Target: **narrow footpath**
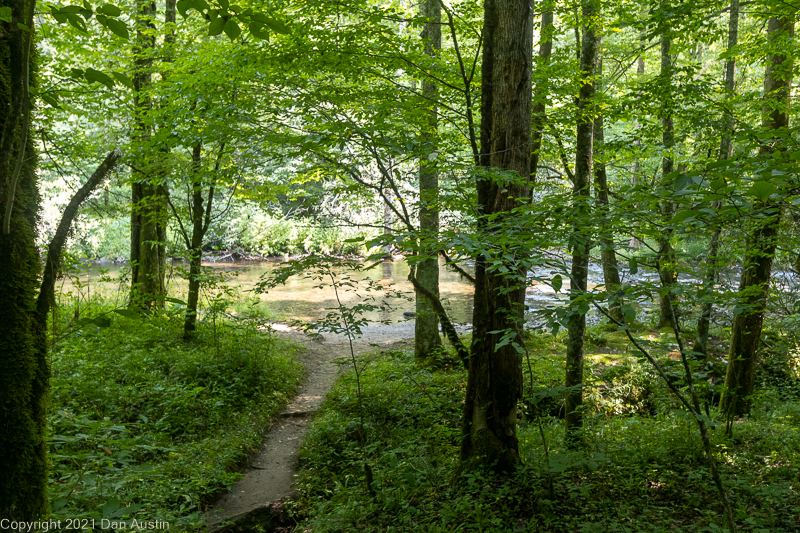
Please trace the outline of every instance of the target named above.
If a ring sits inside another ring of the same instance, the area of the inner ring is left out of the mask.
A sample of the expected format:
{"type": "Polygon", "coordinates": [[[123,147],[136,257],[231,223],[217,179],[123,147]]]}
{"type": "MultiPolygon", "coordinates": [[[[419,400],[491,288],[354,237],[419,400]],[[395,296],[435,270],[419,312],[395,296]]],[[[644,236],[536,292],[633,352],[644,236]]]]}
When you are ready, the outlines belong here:
{"type": "MultiPolygon", "coordinates": [[[[312,339],[302,332],[286,326],[273,325],[278,334],[303,344],[306,349],[301,361],[306,367],[308,374],[297,395],[270,429],[259,451],[252,460],[245,477],[236,482],[227,493],[220,498],[208,513],[209,531],[216,532],[251,531],[252,524],[279,523],[282,503],[293,494],[294,479],[296,468],[297,453],[309,428],[311,420],[339,374],[340,368],[335,362],[340,359],[350,357],[350,346],[346,336],[327,333],[319,339],[312,339]]],[[[364,335],[356,339],[353,344],[355,354],[360,355],[376,349],[384,349],[401,347],[413,343],[413,322],[390,326],[369,326],[363,329],[364,335]]],[[[340,372],[351,370],[351,365],[343,365],[340,372]]]]}

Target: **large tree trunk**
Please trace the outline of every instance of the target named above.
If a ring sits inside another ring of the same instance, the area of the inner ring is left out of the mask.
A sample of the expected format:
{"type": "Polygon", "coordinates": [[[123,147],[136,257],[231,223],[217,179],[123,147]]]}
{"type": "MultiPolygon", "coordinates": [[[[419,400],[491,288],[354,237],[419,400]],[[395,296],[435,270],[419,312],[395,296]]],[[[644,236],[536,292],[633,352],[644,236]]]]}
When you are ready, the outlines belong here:
{"type": "MultiPolygon", "coordinates": [[[[704,281],[703,296],[705,300],[703,304],[697,327],[697,341],[692,349],[697,352],[707,355],[707,350],[713,305],[714,287],[717,281],[719,265],[718,260],[721,232],[722,227],[718,225],[710,234],[706,262],[706,271],[704,275],[704,281]]],[[[736,60],[732,55],[726,62],[724,76],[725,102],[719,156],[720,161],[730,159],[732,152],[732,136],[734,124],[734,117],[732,111],[727,104],[734,95],[735,74],[736,60]]],[[[738,43],[739,7],[739,0],[732,0],[730,6],[728,42],[727,50],[732,51],[738,43]]],[[[717,209],[721,206],[716,201],[713,206],[717,209]]]]}
{"type": "MultiPolygon", "coordinates": [[[[493,253],[492,229],[486,219],[487,215],[502,214],[492,222],[493,226],[501,224],[503,215],[518,206],[520,198],[526,197],[530,167],[532,35],[533,8],[531,0],[487,0],[484,4],[480,162],[489,172],[477,181],[479,229],[486,237],[487,253],[493,253]],[[514,181],[505,176],[502,182],[492,177],[492,168],[510,171],[518,176],[514,181]]],[[[498,345],[505,334],[518,335],[522,327],[526,272],[511,262],[504,265],[512,274],[503,276],[494,267],[490,270],[484,254],[480,254],[476,262],[476,287],[474,300],[473,337],[464,414],[461,454],[462,467],[491,466],[499,470],[512,469],[519,461],[516,431],[517,404],[522,394],[522,376],[520,356],[511,344],[498,345]]]]}
{"type": "Polygon", "coordinates": [[[158,182],[161,178],[155,162],[160,158],[152,156],[152,152],[157,151],[152,145],[152,129],[145,118],[152,109],[152,99],[149,93],[152,80],[152,53],[155,42],[154,26],[153,22],[156,10],[155,3],[145,0],[138,0],[137,5],[137,42],[135,51],[134,98],[134,141],[138,155],[134,171],[138,179],[132,186],[131,205],[131,305],[146,308],[162,306],[165,294],[166,229],[167,215],[166,186],[158,182]]]}
{"type": "Polygon", "coordinates": [[[585,0],[582,5],[582,40],[580,58],[580,77],[581,83],[577,100],[578,114],[576,145],[576,158],[573,189],[573,209],[575,220],[571,236],[572,248],[571,283],[569,296],[570,302],[570,313],[568,319],[568,338],[566,348],[566,362],[565,385],[568,389],[565,405],[565,425],[567,443],[579,443],[583,424],[582,401],[584,339],[586,327],[586,304],[578,304],[576,300],[584,295],[587,289],[589,256],[592,236],[590,188],[593,153],[593,122],[590,109],[595,93],[595,78],[600,42],[597,32],[597,19],[599,15],[599,6],[597,0],[585,0]]]}
{"type": "MultiPolygon", "coordinates": [[[[599,208],[603,210],[600,217],[601,227],[599,240],[601,247],[601,261],[603,270],[605,289],[608,296],[609,313],[612,319],[620,323],[624,322],[619,299],[616,294],[619,290],[621,283],[618,264],[613,239],[613,230],[607,219],[610,206],[607,179],[604,148],[604,121],[601,113],[594,119],[594,152],[597,156],[594,162],[594,175],[595,193],[599,208]]],[[[601,83],[603,73],[602,58],[598,63],[598,83],[601,83]]]]}
{"type": "MultiPolygon", "coordinates": [[[[423,141],[427,147],[420,160],[419,182],[420,196],[420,216],[421,254],[427,257],[416,266],[416,280],[438,299],[439,293],[438,236],[439,226],[438,193],[439,189],[437,164],[427,156],[437,152],[438,120],[438,110],[435,104],[438,94],[437,84],[425,77],[422,81],[422,93],[428,107],[428,122],[422,135],[423,141]]],[[[439,335],[439,321],[430,301],[422,293],[416,292],[415,357],[423,358],[441,346],[441,339],[439,335]]],[[[439,0],[423,0],[420,4],[420,15],[428,19],[422,34],[426,54],[434,57],[441,48],[441,6],[439,0]]]]}
{"type": "Polygon", "coordinates": [[[8,3],[12,10],[12,22],[1,24],[4,37],[0,43],[0,123],[3,127],[0,142],[0,207],[3,211],[3,229],[0,235],[0,357],[0,511],[0,517],[11,520],[31,520],[44,516],[47,510],[46,486],[47,482],[45,403],[48,388],[49,372],[46,350],[45,328],[36,320],[35,301],[39,284],[40,260],[35,241],[39,204],[36,176],[37,155],[29,135],[31,107],[29,85],[35,86],[35,70],[32,66],[32,33],[20,29],[18,23],[33,29],[33,2],[24,0],[8,3]]]}
{"type": "MultiPolygon", "coordinates": [[[[662,138],[664,154],[662,158],[662,185],[666,190],[672,187],[670,174],[674,171],[674,157],[672,152],[675,144],[674,131],[671,80],[672,82],[672,58],[670,54],[672,38],[666,31],[661,40],[661,69],[660,74],[662,90],[666,93],[662,113],[662,138]]],[[[658,327],[674,326],[672,318],[675,301],[672,291],[677,281],[677,273],[675,252],[671,242],[673,233],[671,229],[665,229],[659,238],[658,258],[660,266],[659,271],[661,286],[659,293],[659,316],[658,327]]],[[[662,219],[666,224],[673,217],[674,203],[670,198],[661,200],[661,211],[662,219]]]]}
{"type": "MultiPolygon", "coordinates": [[[[740,295],[745,308],[741,313],[735,316],[732,329],[726,378],[726,390],[721,402],[721,409],[732,417],[749,413],[751,395],[754,388],[754,374],[764,317],[782,208],[777,203],[767,200],[756,202],[757,216],[753,217],[754,230],[749,237],[746,255],[740,282],[740,295]]],[[[777,131],[788,127],[791,86],[792,82],[792,55],[778,51],[790,48],[788,41],[794,35],[794,25],[791,17],[770,17],[768,24],[768,42],[771,54],[768,58],[765,74],[764,88],[765,100],[762,127],[766,130],[777,131]]],[[[781,149],[780,138],[776,136],[773,141],[764,145],[761,151],[762,157],[769,158],[771,153],[781,149]]]]}

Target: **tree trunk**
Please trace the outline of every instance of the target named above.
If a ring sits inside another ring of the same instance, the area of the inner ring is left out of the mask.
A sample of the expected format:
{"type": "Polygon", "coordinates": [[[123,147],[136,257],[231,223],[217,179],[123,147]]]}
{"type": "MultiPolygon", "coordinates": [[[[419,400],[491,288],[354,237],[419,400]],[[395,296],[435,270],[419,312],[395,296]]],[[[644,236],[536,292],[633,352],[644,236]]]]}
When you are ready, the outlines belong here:
{"type": "MultiPolygon", "coordinates": [[[[662,89],[666,93],[662,118],[662,138],[664,154],[662,158],[662,185],[666,191],[672,187],[672,179],[669,175],[674,171],[674,157],[672,151],[675,145],[672,109],[672,91],[671,86],[672,76],[671,37],[666,31],[661,40],[661,70],[660,74],[662,89]]],[[[676,302],[672,291],[677,281],[677,270],[675,253],[671,241],[673,231],[666,228],[659,238],[658,260],[660,265],[659,272],[661,287],[659,293],[659,315],[658,328],[673,326],[672,310],[676,308],[676,302]]],[[[674,203],[671,199],[667,198],[661,201],[661,211],[662,219],[666,224],[673,217],[674,203]]]]}
{"type": "MultiPolygon", "coordinates": [[[[439,226],[438,194],[439,190],[437,163],[427,156],[437,152],[438,121],[438,109],[434,103],[439,95],[437,85],[427,77],[422,82],[422,93],[428,107],[428,122],[422,135],[423,141],[427,147],[420,160],[419,188],[420,192],[420,253],[427,258],[417,264],[416,278],[421,285],[438,298],[439,294],[438,238],[439,226]]],[[[416,292],[415,344],[415,357],[424,358],[442,345],[439,334],[439,321],[430,301],[422,293],[416,292]]],[[[420,4],[420,15],[428,19],[422,34],[426,54],[434,58],[441,48],[441,6],[439,0],[423,0],[420,4]]]]}
{"type": "Polygon", "coordinates": [[[165,295],[166,227],[167,216],[166,187],[158,182],[161,177],[151,155],[154,150],[151,138],[151,127],[147,122],[146,116],[152,109],[152,100],[149,92],[152,79],[152,55],[155,42],[154,26],[153,22],[156,10],[155,3],[144,0],[138,0],[137,5],[137,42],[135,51],[134,98],[134,140],[139,155],[135,170],[139,181],[132,184],[131,239],[131,295],[130,302],[132,306],[147,308],[163,306],[163,299],[165,295]]]}
{"type": "Polygon", "coordinates": [[[190,208],[192,223],[192,232],[189,250],[189,260],[190,264],[187,306],[184,323],[184,339],[188,340],[196,328],[196,319],[199,299],[202,251],[202,244],[204,235],[203,226],[204,210],[202,194],[202,184],[200,180],[202,149],[202,143],[198,142],[193,148],[192,159],[192,186],[190,208]]]}
{"type": "MultiPolygon", "coordinates": [[[[531,90],[533,6],[531,0],[486,0],[484,7],[481,119],[481,163],[487,170],[486,176],[477,179],[479,230],[486,235],[487,253],[493,254],[492,228],[502,223],[501,216],[519,205],[519,199],[527,196],[527,182],[530,174],[531,90]],[[501,169],[516,174],[516,180],[504,175],[502,181],[494,178],[491,169],[501,169]],[[490,227],[486,216],[500,214],[490,227]]],[[[522,394],[522,376],[520,356],[511,344],[499,345],[505,334],[518,335],[522,326],[526,273],[518,265],[505,261],[504,266],[511,274],[504,276],[487,264],[486,254],[481,253],[476,262],[472,349],[469,362],[467,392],[464,410],[461,467],[491,466],[498,470],[511,470],[519,461],[517,432],[517,404],[522,394]]]]}
{"type": "MultiPolygon", "coordinates": [[[[535,183],[538,172],[538,166],[546,117],[546,96],[545,91],[548,86],[549,79],[544,75],[539,74],[534,92],[534,102],[532,112],[531,162],[531,183],[535,183]]],[[[541,21],[539,56],[537,67],[546,73],[549,66],[553,43],[553,21],[554,17],[551,5],[543,6],[541,21]]]]}
{"type": "Polygon", "coordinates": [[[587,307],[585,303],[579,304],[575,301],[587,291],[589,257],[592,237],[591,219],[590,188],[593,151],[593,124],[591,108],[595,93],[595,77],[600,43],[596,27],[599,10],[598,0],[585,0],[582,4],[582,40],[580,58],[580,85],[577,103],[578,111],[576,146],[576,158],[573,189],[573,208],[575,220],[571,237],[572,253],[570,300],[570,313],[568,317],[568,338],[566,348],[566,366],[565,385],[568,389],[565,405],[565,422],[567,443],[577,444],[580,440],[583,423],[582,399],[584,343],[587,307]]]}
{"type": "Polygon", "coordinates": [[[31,67],[33,34],[19,28],[18,23],[34,29],[33,1],[17,1],[9,3],[12,19],[11,23],[0,23],[4,37],[0,43],[3,82],[0,92],[0,123],[3,129],[0,144],[0,207],[3,211],[4,228],[0,236],[0,366],[0,492],[0,518],[12,520],[33,520],[46,515],[48,506],[46,492],[47,478],[45,404],[49,378],[45,330],[36,319],[35,300],[39,285],[40,259],[35,242],[39,203],[36,175],[37,157],[33,142],[29,135],[31,106],[29,86],[36,87],[36,69],[31,67]]]}
{"type": "MultiPolygon", "coordinates": [[[[781,205],[768,199],[763,202],[758,201],[756,206],[759,211],[753,221],[755,228],[748,239],[748,245],[741,278],[739,291],[742,302],[746,307],[741,313],[735,316],[732,329],[725,385],[726,389],[721,401],[721,410],[731,416],[738,416],[748,413],[750,408],[750,397],[754,388],[754,375],[766,305],[769,292],[769,284],[781,215],[781,205]]],[[[765,101],[762,122],[763,129],[777,131],[788,127],[791,86],[792,82],[792,59],[790,55],[781,51],[789,48],[788,40],[793,37],[794,27],[791,16],[770,17],[768,24],[768,42],[770,49],[765,74],[764,89],[765,101]]],[[[760,154],[767,159],[773,151],[784,149],[778,144],[782,141],[776,136],[773,141],[763,146],[760,154]]]]}
{"type": "MultiPolygon", "coordinates": [[[[707,351],[713,304],[714,287],[717,281],[719,265],[718,260],[721,232],[721,225],[714,229],[709,237],[709,242],[706,260],[706,271],[704,277],[704,283],[703,296],[705,300],[703,304],[697,327],[697,340],[692,350],[706,355],[707,351]]],[[[719,160],[728,160],[732,154],[732,136],[734,124],[734,118],[731,109],[725,104],[719,155],[719,160]]],[[[730,6],[728,43],[727,50],[732,51],[738,43],[739,5],[739,0],[732,0],[730,6]]],[[[735,57],[731,57],[726,61],[724,76],[725,100],[727,104],[734,95],[735,73],[736,62],[735,57]]],[[[720,203],[715,201],[714,208],[719,209],[720,203]]]]}
{"type": "MultiPolygon", "coordinates": [[[[619,290],[621,283],[618,264],[612,234],[613,228],[609,225],[607,218],[610,205],[608,192],[607,177],[604,149],[604,122],[602,113],[595,118],[593,131],[594,139],[594,152],[597,156],[594,162],[595,193],[599,208],[603,210],[600,220],[602,225],[599,239],[601,246],[601,259],[606,293],[609,295],[608,300],[609,313],[612,319],[624,324],[624,319],[619,300],[615,295],[619,290]]],[[[602,58],[598,63],[598,83],[601,83],[603,72],[602,58]]]]}
{"type": "MultiPolygon", "coordinates": [[[[640,165],[639,154],[637,154],[631,172],[632,185],[635,187],[638,182],[640,170],[640,165]]],[[[645,70],[644,52],[642,52],[637,59],[637,79],[641,79],[644,74],[645,70]]],[[[639,240],[633,231],[629,243],[629,247],[632,249],[637,249],[641,246],[639,240]]],[[[640,126],[638,119],[634,117],[634,131],[638,130],[640,126]]],[[[644,45],[646,37],[646,32],[642,32],[641,37],[643,45],[644,45]]],[[[641,145],[641,141],[637,138],[633,144],[637,147],[641,145]]],[[[638,95],[641,96],[641,90],[638,95]]]]}

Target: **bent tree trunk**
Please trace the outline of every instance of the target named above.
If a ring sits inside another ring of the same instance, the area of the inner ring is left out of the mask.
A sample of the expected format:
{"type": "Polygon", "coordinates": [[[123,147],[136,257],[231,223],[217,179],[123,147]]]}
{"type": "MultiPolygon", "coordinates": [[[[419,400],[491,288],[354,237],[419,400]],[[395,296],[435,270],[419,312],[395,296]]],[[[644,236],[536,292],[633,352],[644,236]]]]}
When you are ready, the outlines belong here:
{"type": "MultiPolygon", "coordinates": [[[[428,119],[423,131],[422,140],[427,148],[420,160],[419,182],[420,196],[420,253],[427,257],[416,266],[416,280],[438,298],[439,294],[439,269],[437,253],[438,249],[437,243],[439,228],[438,193],[439,186],[437,164],[427,156],[437,151],[438,120],[438,111],[434,103],[438,95],[437,85],[427,78],[422,79],[422,93],[428,108],[428,119]]],[[[417,290],[416,297],[415,343],[415,357],[422,358],[427,356],[442,345],[439,333],[439,320],[430,300],[417,290]]],[[[420,15],[427,19],[422,35],[426,54],[433,58],[441,48],[441,6],[438,0],[424,0],[420,5],[420,15]]]]}
{"type": "Polygon", "coordinates": [[[568,337],[566,349],[566,362],[565,385],[568,389],[565,404],[565,419],[566,441],[573,444],[579,442],[583,424],[582,399],[584,344],[587,304],[576,301],[586,294],[588,278],[588,267],[591,244],[591,226],[590,183],[593,153],[593,121],[590,108],[595,94],[595,75],[600,45],[596,27],[599,10],[598,0],[587,0],[582,5],[582,38],[580,58],[581,84],[577,101],[578,111],[576,146],[576,158],[573,189],[573,209],[575,218],[571,239],[572,249],[571,284],[569,296],[570,308],[568,319],[568,337]]]}
{"type": "Polygon", "coordinates": [[[518,462],[518,440],[516,435],[517,405],[522,395],[522,372],[520,356],[510,343],[500,344],[505,334],[517,335],[522,326],[526,272],[517,265],[504,260],[503,266],[511,273],[503,277],[494,267],[490,270],[485,256],[493,253],[492,232],[503,223],[503,215],[519,205],[519,199],[527,196],[527,182],[530,172],[531,90],[533,6],[531,0],[487,0],[484,4],[480,162],[483,168],[477,179],[477,196],[479,215],[478,229],[484,236],[486,251],[478,256],[476,263],[472,350],[469,362],[467,389],[462,430],[461,468],[491,466],[499,470],[511,470],[518,462]],[[496,169],[510,171],[511,176],[497,177],[496,169]],[[501,215],[489,225],[487,215],[501,215]]]}
{"type": "MultiPolygon", "coordinates": [[[[753,219],[754,229],[749,238],[739,290],[743,311],[734,317],[725,384],[726,389],[721,401],[721,410],[731,416],[740,416],[750,411],[750,400],[754,387],[754,374],[768,294],[773,262],[782,210],[779,204],[768,199],[762,202],[757,200],[757,212],[753,219]]],[[[782,51],[790,48],[788,42],[794,35],[793,15],[770,18],[768,24],[768,44],[770,52],[765,73],[764,90],[765,97],[762,124],[764,130],[777,131],[788,127],[790,98],[792,79],[792,56],[782,51]]],[[[760,153],[765,159],[774,160],[784,149],[778,145],[780,138],[776,135],[773,141],[764,145],[760,153]]],[[[766,176],[771,176],[769,169],[766,176]]]]}

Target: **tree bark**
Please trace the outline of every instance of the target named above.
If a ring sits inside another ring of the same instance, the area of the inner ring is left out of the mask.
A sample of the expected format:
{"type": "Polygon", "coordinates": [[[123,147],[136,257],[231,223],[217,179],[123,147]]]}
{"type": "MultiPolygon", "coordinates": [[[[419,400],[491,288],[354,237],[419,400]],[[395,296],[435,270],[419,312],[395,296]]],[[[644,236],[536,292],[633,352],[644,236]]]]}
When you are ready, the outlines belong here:
{"type": "Polygon", "coordinates": [[[581,83],[577,100],[578,114],[576,145],[576,157],[573,188],[573,208],[575,220],[571,236],[572,254],[570,299],[570,313],[568,317],[568,338],[566,348],[566,362],[565,385],[568,389],[565,404],[565,419],[566,441],[571,444],[576,444],[580,441],[583,423],[582,402],[584,344],[587,304],[575,302],[587,291],[589,255],[591,247],[592,231],[590,188],[593,153],[593,132],[592,105],[595,93],[595,77],[600,43],[595,20],[599,14],[598,0],[582,0],[582,33],[580,59],[580,77],[581,83]]]}
{"type": "Polygon", "coordinates": [[[45,331],[36,319],[35,303],[41,265],[35,241],[40,199],[36,179],[37,156],[33,141],[28,133],[30,122],[24,115],[32,113],[32,106],[28,99],[28,86],[36,88],[35,54],[30,53],[34,34],[20,29],[19,23],[34,29],[34,3],[29,0],[7,2],[11,10],[11,23],[0,23],[4,37],[0,42],[0,123],[3,129],[0,144],[0,208],[4,219],[8,219],[7,231],[0,233],[0,360],[0,484],[0,517],[11,520],[34,520],[47,514],[47,473],[45,404],[49,383],[49,370],[45,331]],[[16,166],[19,170],[13,184],[16,166]]]}
{"type": "Polygon", "coordinates": [[[505,334],[516,335],[522,327],[526,274],[517,264],[503,260],[509,274],[504,276],[493,266],[490,270],[486,255],[493,254],[492,231],[503,222],[503,216],[519,205],[520,199],[527,196],[527,181],[530,175],[531,89],[533,8],[531,0],[486,0],[484,8],[481,119],[481,163],[486,171],[477,178],[478,230],[486,236],[486,251],[477,257],[476,266],[472,348],[469,363],[467,391],[464,410],[461,467],[491,466],[498,470],[511,470],[519,461],[517,432],[517,404],[522,394],[521,357],[511,344],[499,345],[505,334]],[[511,172],[512,176],[497,177],[497,169],[511,172]],[[489,225],[487,215],[501,215],[489,225]]]}
{"type": "MultiPolygon", "coordinates": [[[[662,186],[666,192],[673,187],[670,175],[674,170],[674,157],[672,152],[675,144],[674,133],[672,86],[672,58],[670,54],[672,39],[666,30],[661,42],[661,69],[660,74],[662,89],[665,94],[664,105],[662,111],[662,139],[664,154],[662,158],[662,186]]],[[[674,326],[672,316],[672,308],[678,309],[672,291],[677,281],[677,273],[675,252],[671,241],[673,230],[668,228],[663,231],[659,238],[658,258],[660,267],[659,272],[661,287],[659,293],[659,315],[658,328],[674,326]]],[[[662,219],[666,224],[673,217],[674,203],[670,197],[661,200],[661,213],[662,219]]]]}
{"type": "Polygon", "coordinates": [[[196,329],[196,322],[201,284],[202,250],[205,236],[210,226],[216,181],[225,147],[225,142],[220,144],[207,197],[203,199],[202,160],[202,142],[198,142],[193,148],[192,159],[191,193],[190,208],[192,227],[191,237],[184,234],[190,261],[189,283],[186,314],[184,320],[184,340],[189,340],[196,329]]]}
{"type": "MultiPolygon", "coordinates": [[[[713,307],[713,302],[712,298],[718,275],[718,260],[721,232],[722,228],[718,225],[710,234],[709,239],[703,290],[704,301],[697,326],[697,340],[692,350],[707,355],[710,326],[713,307]]],[[[722,132],[720,143],[719,160],[728,160],[732,154],[732,137],[734,125],[734,117],[729,105],[734,92],[736,61],[735,57],[731,57],[725,62],[724,85],[725,93],[722,132]]],[[[739,7],[739,0],[732,0],[730,4],[728,42],[727,50],[731,51],[738,43],[739,7]]],[[[715,201],[714,208],[719,209],[720,203],[715,201]]]]}
{"type": "MultiPolygon", "coordinates": [[[[594,162],[594,179],[595,191],[598,207],[603,210],[600,214],[601,228],[599,240],[601,247],[601,259],[603,271],[605,288],[608,298],[609,313],[612,319],[624,324],[624,318],[622,314],[620,303],[616,295],[620,288],[621,283],[618,263],[613,240],[613,229],[607,221],[608,213],[610,207],[604,149],[604,120],[602,114],[598,114],[594,121],[594,152],[597,156],[594,162]]],[[[597,71],[598,83],[602,83],[603,71],[602,59],[599,59],[597,71]]]]}
{"type": "Polygon", "coordinates": [[[37,320],[41,329],[46,329],[49,310],[55,301],[55,282],[63,249],[67,239],[72,221],[77,216],[79,207],[116,166],[121,156],[121,151],[117,148],[110,152],[87,181],[75,194],[71,199],[64,212],[54,235],[49,244],[39,294],[37,300],[37,320]]]}
{"type": "Polygon", "coordinates": [[[153,157],[152,152],[157,151],[152,145],[152,129],[146,117],[152,110],[152,99],[149,93],[152,80],[152,55],[155,44],[155,27],[153,22],[156,11],[155,3],[147,0],[137,0],[137,29],[133,83],[134,87],[134,141],[138,154],[135,170],[138,181],[132,184],[131,207],[131,291],[130,304],[135,307],[150,308],[163,306],[163,299],[166,294],[165,280],[167,203],[165,197],[166,187],[159,182],[158,157],[153,157]]]}
{"type": "MultiPolygon", "coordinates": [[[[439,230],[439,219],[438,198],[439,188],[437,163],[428,156],[435,157],[438,147],[438,109],[434,103],[438,96],[438,87],[430,78],[422,78],[422,93],[428,107],[428,119],[421,137],[426,148],[420,160],[419,182],[420,198],[420,254],[427,257],[417,264],[415,279],[438,299],[439,293],[438,234],[439,230]]],[[[430,300],[421,291],[416,291],[415,346],[415,356],[422,359],[443,345],[439,333],[439,320],[430,300]]],[[[423,0],[420,4],[420,15],[427,19],[422,35],[426,54],[434,58],[441,48],[441,5],[439,0],[423,0]]]]}
{"type": "MultiPolygon", "coordinates": [[[[546,119],[546,90],[549,80],[546,76],[539,74],[534,91],[534,100],[532,114],[531,159],[531,168],[530,175],[531,184],[535,183],[537,177],[543,136],[543,132],[546,119]]],[[[550,62],[553,44],[553,24],[554,16],[551,5],[543,6],[541,20],[539,56],[537,67],[546,73],[550,62]]]]}
{"type": "MultiPolygon", "coordinates": [[[[779,204],[768,199],[764,202],[756,201],[757,216],[753,217],[754,229],[749,238],[740,283],[739,294],[745,309],[733,319],[725,385],[726,389],[719,408],[730,416],[742,416],[750,411],[750,400],[754,387],[754,375],[767,300],[774,256],[782,210],[779,204]]],[[[768,44],[770,51],[765,72],[764,91],[765,98],[762,127],[766,131],[777,131],[788,127],[792,73],[792,56],[782,51],[789,48],[787,41],[793,37],[794,31],[793,15],[770,17],[768,24],[768,44]]],[[[785,149],[780,144],[781,140],[777,136],[761,148],[761,155],[767,158],[776,151],[785,149]]]]}

